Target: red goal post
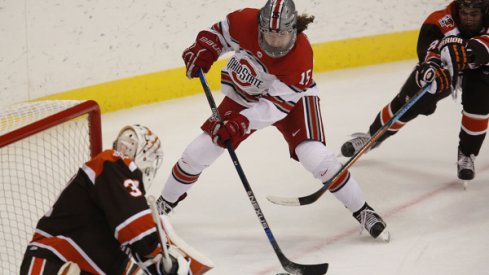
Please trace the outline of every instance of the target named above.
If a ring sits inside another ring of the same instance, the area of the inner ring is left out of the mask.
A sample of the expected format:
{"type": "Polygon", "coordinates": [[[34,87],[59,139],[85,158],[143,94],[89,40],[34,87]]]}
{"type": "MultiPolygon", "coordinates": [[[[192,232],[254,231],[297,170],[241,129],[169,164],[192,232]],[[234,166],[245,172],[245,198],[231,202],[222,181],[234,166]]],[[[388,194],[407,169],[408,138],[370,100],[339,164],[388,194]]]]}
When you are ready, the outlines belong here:
{"type": "Polygon", "coordinates": [[[95,101],[54,100],[50,101],[27,102],[0,108],[0,260],[0,274],[18,274],[25,249],[32,236],[38,219],[48,211],[68,181],[77,171],[81,165],[102,150],[101,123],[100,108],[95,101]]]}

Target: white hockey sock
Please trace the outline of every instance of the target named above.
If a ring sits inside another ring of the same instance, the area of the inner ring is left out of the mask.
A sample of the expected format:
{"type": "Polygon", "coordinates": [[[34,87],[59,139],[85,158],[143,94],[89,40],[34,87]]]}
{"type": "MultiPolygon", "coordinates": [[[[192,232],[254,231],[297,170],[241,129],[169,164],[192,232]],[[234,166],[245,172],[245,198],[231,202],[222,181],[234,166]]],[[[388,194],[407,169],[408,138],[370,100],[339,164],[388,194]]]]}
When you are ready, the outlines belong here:
{"type": "Polygon", "coordinates": [[[209,135],[202,133],[188,145],[178,162],[173,168],[172,174],[169,176],[162,192],[163,198],[168,201],[174,203],[186,192],[192,187],[194,182],[195,182],[202,171],[209,166],[223,153],[224,149],[214,144],[209,135]],[[187,176],[195,179],[186,181],[185,179],[187,176]],[[180,178],[179,175],[183,175],[180,178]]]}
{"type": "MultiPolygon", "coordinates": [[[[301,164],[310,172],[312,173],[314,177],[324,182],[332,178],[341,167],[341,165],[332,151],[331,151],[322,143],[315,141],[306,141],[297,146],[296,151],[301,164]]],[[[333,193],[336,197],[339,200],[349,209],[354,212],[360,209],[364,205],[365,200],[358,184],[351,174],[350,175],[349,180],[335,192],[333,193]]]]}
{"type": "Polygon", "coordinates": [[[341,167],[341,165],[332,151],[328,149],[325,145],[317,141],[305,141],[298,145],[295,150],[297,155],[300,162],[314,177],[322,182],[324,182],[331,178],[341,167]]]}
{"type": "Polygon", "coordinates": [[[167,201],[171,203],[173,203],[177,202],[180,197],[181,196],[189,190],[193,185],[194,184],[183,184],[177,181],[173,176],[174,175],[170,175],[167,180],[163,190],[162,193],[163,198],[167,201]]]}
{"type": "Polygon", "coordinates": [[[346,184],[337,191],[332,194],[346,206],[353,213],[357,211],[365,204],[365,200],[362,192],[357,181],[356,181],[350,173],[350,177],[346,184]]]}

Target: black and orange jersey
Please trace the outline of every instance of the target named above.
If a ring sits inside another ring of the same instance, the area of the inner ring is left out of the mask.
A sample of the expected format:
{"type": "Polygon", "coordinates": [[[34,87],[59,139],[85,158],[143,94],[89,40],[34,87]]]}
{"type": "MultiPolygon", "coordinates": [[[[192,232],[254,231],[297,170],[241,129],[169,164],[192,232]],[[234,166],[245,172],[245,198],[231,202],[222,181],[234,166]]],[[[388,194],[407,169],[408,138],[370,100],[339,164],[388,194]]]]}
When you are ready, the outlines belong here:
{"type": "Polygon", "coordinates": [[[83,165],[62,192],[53,206],[38,222],[33,239],[29,245],[47,249],[63,261],[71,261],[77,263],[83,271],[95,274],[119,274],[123,269],[128,259],[128,254],[143,260],[160,252],[156,228],[146,201],[141,172],[133,162],[116,151],[107,149],[83,165]]]}
{"type": "Polygon", "coordinates": [[[489,29],[486,25],[481,29],[479,33],[470,37],[467,37],[462,34],[458,26],[457,20],[454,19],[456,10],[454,1],[444,9],[433,12],[425,20],[420,30],[417,47],[418,60],[421,62],[430,58],[430,57],[438,55],[436,47],[441,39],[446,36],[453,35],[460,36],[467,40],[467,46],[472,52],[474,58],[469,62],[469,68],[476,68],[480,66],[485,66],[489,65],[489,29]]]}

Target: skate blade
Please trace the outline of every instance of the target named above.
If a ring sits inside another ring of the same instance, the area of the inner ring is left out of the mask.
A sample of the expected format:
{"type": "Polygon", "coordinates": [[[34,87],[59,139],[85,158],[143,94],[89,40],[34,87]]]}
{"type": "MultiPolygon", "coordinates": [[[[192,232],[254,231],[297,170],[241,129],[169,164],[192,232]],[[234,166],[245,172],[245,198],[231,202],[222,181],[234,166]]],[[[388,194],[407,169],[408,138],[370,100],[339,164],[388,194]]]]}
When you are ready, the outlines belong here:
{"type": "Polygon", "coordinates": [[[376,239],[387,243],[390,242],[391,238],[390,232],[388,230],[384,230],[376,239]]]}

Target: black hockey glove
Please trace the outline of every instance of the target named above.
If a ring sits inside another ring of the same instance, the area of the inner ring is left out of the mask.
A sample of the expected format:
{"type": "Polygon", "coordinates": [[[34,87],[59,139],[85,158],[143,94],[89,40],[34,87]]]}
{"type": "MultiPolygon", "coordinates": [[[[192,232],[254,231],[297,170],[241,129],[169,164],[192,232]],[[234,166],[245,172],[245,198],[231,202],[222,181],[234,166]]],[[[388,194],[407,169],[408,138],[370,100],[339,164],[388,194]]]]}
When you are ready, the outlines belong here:
{"type": "Polygon", "coordinates": [[[431,88],[429,92],[433,94],[443,92],[449,90],[451,87],[451,80],[449,72],[447,69],[441,67],[441,60],[433,58],[416,66],[416,73],[415,77],[418,87],[422,88],[429,84],[429,83],[433,83],[431,88]]]}
{"type": "Polygon", "coordinates": [[[453,88],[456,88],[459,76],[462,72],[467,67],[468,61],[468,56],[466,46],[466,42],[462,38],[451,35],[443,38],[440,42],[438,46],[439,51],[441,56],[442,64],[447,67],[451,77],[452,83],[451,83],[453,88]]]}

